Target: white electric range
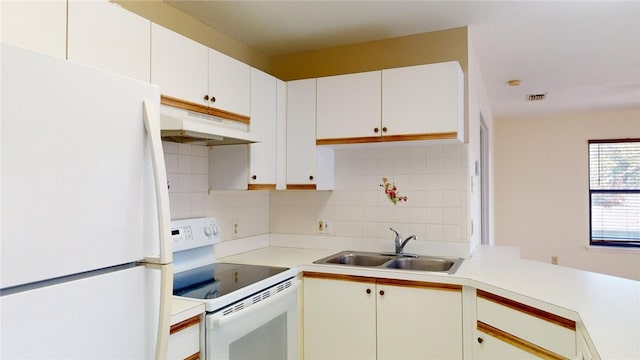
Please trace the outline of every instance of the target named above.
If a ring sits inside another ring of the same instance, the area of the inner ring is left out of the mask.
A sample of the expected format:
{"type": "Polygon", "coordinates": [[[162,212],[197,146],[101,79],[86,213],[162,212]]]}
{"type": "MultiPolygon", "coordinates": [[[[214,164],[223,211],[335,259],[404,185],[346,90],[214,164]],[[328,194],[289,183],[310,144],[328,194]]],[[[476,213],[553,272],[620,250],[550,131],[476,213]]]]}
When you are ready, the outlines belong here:
{"type": "Polygon", "coordinates": [[[301,281],[297,278],[297,270],[287,268],[219,262],[216,261],[214,245],[220,242],[220,230],[215,218],[195,218],[172,221],[172,228],[174,267],[174,296],[200,301],[205,304],[206,313],[204,322],[205,334],[205,344],[204,351],[206,359],[242,359],[253,358],[278,360],[299,358],[298,289],[301,281]]]}

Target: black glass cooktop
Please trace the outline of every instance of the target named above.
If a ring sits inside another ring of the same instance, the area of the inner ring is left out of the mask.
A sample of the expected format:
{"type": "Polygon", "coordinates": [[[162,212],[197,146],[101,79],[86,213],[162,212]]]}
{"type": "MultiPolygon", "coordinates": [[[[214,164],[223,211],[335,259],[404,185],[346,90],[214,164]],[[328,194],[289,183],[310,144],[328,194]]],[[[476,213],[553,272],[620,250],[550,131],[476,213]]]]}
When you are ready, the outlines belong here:
{"type": "Polygon", "coordinates": [[[174,274],[174,282],[173,295],[199,299],[211,299],[219,297],[257,282],[284,271],[288,270],[288,268],[228,263],[216,263],[174,274]]]}

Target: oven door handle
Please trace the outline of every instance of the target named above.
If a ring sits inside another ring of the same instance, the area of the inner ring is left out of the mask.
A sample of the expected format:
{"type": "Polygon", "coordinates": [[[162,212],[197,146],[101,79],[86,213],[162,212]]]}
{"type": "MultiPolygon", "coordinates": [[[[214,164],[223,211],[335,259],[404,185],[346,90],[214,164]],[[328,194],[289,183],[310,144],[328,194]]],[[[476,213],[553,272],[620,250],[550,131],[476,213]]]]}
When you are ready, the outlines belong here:
{"type": "Polygon", "coordinates": [[[234,320],[242,316],[249,316],[263,309],[271,303],[280,300],[292,292],[297,292],[300,283],[299,279],[298,281],[294,281],[290,287],[273,295],[268,298],[246,308],[225,316],[222,311],[206,317],[206,329],[214,329],[222,327],[234,320]]]}

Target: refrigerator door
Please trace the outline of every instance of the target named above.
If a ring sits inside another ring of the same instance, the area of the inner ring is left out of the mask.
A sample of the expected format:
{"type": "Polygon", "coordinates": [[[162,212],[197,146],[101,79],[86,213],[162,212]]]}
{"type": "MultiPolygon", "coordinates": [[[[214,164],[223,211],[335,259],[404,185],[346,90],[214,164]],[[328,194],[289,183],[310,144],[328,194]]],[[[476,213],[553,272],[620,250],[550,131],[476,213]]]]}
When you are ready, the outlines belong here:
{"type": "Polygon", "coordinates": [[[105,72],[3,45],[2,58],[1,207],[1,230],[0,289],[8,287],[145,259],[160,258],[158,215],[149,137],[144,126],[143,102],[158,110],[160,98],[158,87],[105,72]]]}
{"type": "Polygon", "coordinates": [[[1,332],[0,358],[9,359],[42,358],[51,359],[156,359],[155,352],[158,310],[160,305],[159,296],[162,272],[172,273],[171,264],[155,269],[139,266],[102,275],[89,277],[0,297],[0,307],[3,313],[0,318],[1,332]]]}

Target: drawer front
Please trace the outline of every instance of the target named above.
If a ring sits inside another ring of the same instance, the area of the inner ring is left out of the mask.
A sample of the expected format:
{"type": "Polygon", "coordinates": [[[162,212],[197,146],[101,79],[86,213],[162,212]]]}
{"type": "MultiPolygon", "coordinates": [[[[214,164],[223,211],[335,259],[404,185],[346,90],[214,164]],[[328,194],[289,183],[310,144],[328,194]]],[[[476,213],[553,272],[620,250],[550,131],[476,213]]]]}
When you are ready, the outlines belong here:
{"type": "Polygon", "coordinates": [[[199,316],[194,317],[172,326],[171,334],[169,338],[168,351],[167,359],[199,359],[200,345],[200,321],[199,316]]]}
{"type": "Polygon", "coordinates": [[[576,343],[575,322],[572,329],[568,326],[563,326],[551,321],[553,319],[543,319],[544,315],[536,316],[529,313],[512,308],[481,297],[477,299],[477,320],[514,336],[536,345],[567,358],[574,358],[576,354],[576,343]]]}

